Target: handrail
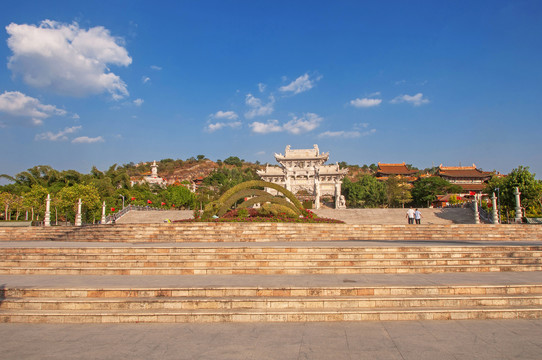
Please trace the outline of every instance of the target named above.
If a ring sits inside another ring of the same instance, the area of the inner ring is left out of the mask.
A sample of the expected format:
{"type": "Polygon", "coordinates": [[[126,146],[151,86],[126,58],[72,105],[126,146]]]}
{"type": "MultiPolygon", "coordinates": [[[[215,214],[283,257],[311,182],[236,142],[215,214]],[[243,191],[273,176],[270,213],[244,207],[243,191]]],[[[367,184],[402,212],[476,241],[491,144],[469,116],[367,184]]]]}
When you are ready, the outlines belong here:
{"type": "MultiPolygon", "coordinates": [[[[493,220],[489,213],[484,209],[480,206],[478,206],[479,218],[481,222],[486,223],[493,223],[493,220]]],[[[474,212],[474,206],[475,206],[473,201],[470,202],[469,201],[467,206],[471,208],[474,212]]]]}
{"type": "Polygon", "coordinates": [[[115,222],[120,218],[130,211],[165,211],[170,209],[155,208],[155,207],[136,205],[131,205],[131,204],[122,209],[117,213],[109,214],[111,215],[106,216],[105,224],[110,224],[115,222]]]}

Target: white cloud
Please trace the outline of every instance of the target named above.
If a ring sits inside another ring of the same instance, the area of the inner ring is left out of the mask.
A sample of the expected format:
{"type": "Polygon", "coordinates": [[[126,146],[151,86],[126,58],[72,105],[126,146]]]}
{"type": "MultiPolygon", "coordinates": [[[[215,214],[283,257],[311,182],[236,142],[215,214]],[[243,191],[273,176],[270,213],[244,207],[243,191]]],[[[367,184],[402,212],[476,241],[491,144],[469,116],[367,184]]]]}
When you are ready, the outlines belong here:
{"type": "Polygon", "coordinates": [[[227,123],[223,122],[212,123],[207,125],[205,129],[205,131],[209,132],[213,132],[221,129],[227,127],[233,128],[237,128],[241,126],[241,121],[236,121],[238,122],[231,122],[227,123]]]}
{"type": "Polygon", "coordinates": [[[18,91],[12,92],[5,91],[4,93],[0,95],[0,113],[7,114],[0,119],[0,123],[4,123],[6,120],[16,122],[21,120],[26,123],[29,123],[33,125],[41,125],[45,119],[55,115],[65,116],[67,112],[65,110],[59,109],[56,106],[43,104],[37,99],[26,95],[18,91]]]}
{"type": "Polygon", "coordinates": [[[258,133],[263,134],[274,132],[282,132],[283,130],[282,126],[280,125],[278,120],[269,120],[265,123],[259,122],[254,122],[249,125],[254,133],[258,133]]]}
{"type": "Polygon", "coordinates": [[[136,105],[137,107],[141,106],[144,102],[144,100],[139,98],[137,100],[136,98],[133,102],[135,106],[136,105]]]}
{"type": "Polygon", "coordinates": [[[82,126],[73,126],[60,131],[57,133],[47,132],[38,134],[35,136],[35,140],[61,141],[65,141],[69,138],[65,135],[71,134],[76,132],[82,128],[82,126]]]}
{"type": "Polygon", "coordinates": [[[74,143],[80,143],[89,144],[101,142],[104,142],[104,139],[100,136],[92,138],[85,136],[81,136],[83,137],[78,137],[72,140],[71,142],[74,143]]]}
{"type": "Polygon", "coordinates": [[[298,134],[311,131],[318,127],[323,120],[324,119],[313,113],[305,113],[300,119],[293,115],[293,119],[282,126],[288,132],[294,134],[298,134]]]}
{"type": "Polygon", "coordinates": [[[162,67],[154,65],[152,65],[149,67],[153,70],[158,71],[162,70],[162,67]]]}
{"type": "Polygon", "coordinates": [[[130,65],[132,60],[120,39],[113,37],[107,29],[100,26],[91,28],[87,30],[79,28],[78,23],[64,24],[49,20],[44,20],[38,25],[18,24],[12,23],[5,28],[9,36],[7,43],[13,54],[9,59],[8,67],[14,74],[22,76],[23,81],[33,87],[45,89],[64,95],[79,96],[84,96],[109,92],[113,99],[118,100],[129,95],[126,85],[122,79],[109,70],[109,64],[124,66],[130,65]]]}
{"type": "Polygon", "coordinates": [[[420,105],[429,103],[429,101],[427,98],[423,98],[423,94],[421,93],[417,93],[417,94],[412,96],[408,95],[402,95],[398,96],[389,102],[396,104],[397,103],[402,103],[404,102],[412,104],[414,106],[420,106],[420,105]]]}
{"type": "Polygon", "coordinates": [[[357,130],[364,129],[368,127],[369,125],[369,123],[358,123],[354,124],[353,128],[357,130]]]}
{"type": "Polygon", "coordinates": [[[327,131],[320,134],[317,136],[320,138],[328,137],[329,138],[356,138],[370,135],[375,133],[377,129],[372,129],[367,131],[361,132],[356,130],[352,131],[327,131]]]}
{"type": "Polygon", "coordinates": [[[281,132],[285,131],[295,135],[311,131],[318,127],[323,120],[324,119],[313,113],[307,113],[299,118],[292,114],[293,119],[282,125],[280,124],[278,120],[269,120],[265,123],[261,122],[254,122],[249,125],[254,133],[262,133],[260,134],[275,132],[281,132]]]}
{"type": "Polygon", "coordinates": [[[143,76],[142,79],[142,83],[145,84],[149,82],[151,80],[150,77],[147,76],[143,76]]]}
{"type": "Polygon", "coordinates": [[[266,84],[260,83],[258,83],[258,88],[261,94],[262,93],[264,92],[266,88],[266,84]]]}
{"type": "Polygon", "coordinates": [[[223,119],[234,120],[238,119],[238,115],[233,111],[220,111],[222,110],[218,111],[214,114],[211,114],[210,117],[214,119],[223,119]]]}
{"type": "Polygon", "coordinates": [[[78,114],[74,113],[72,116],[72,119],[80,119],[80,116],[78,114]]]}
{"type": "Polygon", "coordinates": [[[334,138],[356,138],[361,136],[360,132],[358,131],[327,131],[318,135],[319,138],[329,137],[334,138]]]}
{"type": "Polygon", "coordinates": [[[321,76],[311,80],[307,72],[306,74],[300,76],[289,84],[279,88],[279,91],[284,92],[293,92],[294,94],[298,94],[309,90],[315,86],[315,82],[320,80],[323,77],[321,76]]]}
{"type": "Polygon", "coordinates": [[[252,108],[244,114],[247,119],[251,119],[257,116],[261,116],[270,115],[274,110],[274,97],[270,96],[267,104],[262,103],[261,99],[255,97],[249,93],[246,97],[245,102],[247,106],[252,108]]]}
{"type": "Polygon", "coordinates": [[[350,104],[355,107],[361,108],[365,108],[372,107],[380,105],[382,101],[381,99],[363,98],[357,98],[355,99],[350,101],[350,104]]]}

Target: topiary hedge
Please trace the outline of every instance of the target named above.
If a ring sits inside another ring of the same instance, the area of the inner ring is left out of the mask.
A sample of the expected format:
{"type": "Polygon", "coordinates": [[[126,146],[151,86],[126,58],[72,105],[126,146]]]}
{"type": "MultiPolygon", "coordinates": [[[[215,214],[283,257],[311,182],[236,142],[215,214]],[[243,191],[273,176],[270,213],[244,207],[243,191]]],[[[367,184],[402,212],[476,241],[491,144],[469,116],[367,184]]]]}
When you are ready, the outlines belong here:
{"type": "Polygon", "coordinates": [[[222,216],[241,198],[252,196],[263,197],[271,196],[272,195],[258,188],[270,188],[277,191],[291,201],[291,203],[279,197],[272,197],[272,201],[267,201],[287,207],[291,211],[299,215],[303,214],[304,210],[302,205],[292,192],[279,185],[261,180],[252,180],[237,185],[227,191],[217,200],[206,205],[202,218],[204,220],[212,218],[214,216],[222,216]]]}

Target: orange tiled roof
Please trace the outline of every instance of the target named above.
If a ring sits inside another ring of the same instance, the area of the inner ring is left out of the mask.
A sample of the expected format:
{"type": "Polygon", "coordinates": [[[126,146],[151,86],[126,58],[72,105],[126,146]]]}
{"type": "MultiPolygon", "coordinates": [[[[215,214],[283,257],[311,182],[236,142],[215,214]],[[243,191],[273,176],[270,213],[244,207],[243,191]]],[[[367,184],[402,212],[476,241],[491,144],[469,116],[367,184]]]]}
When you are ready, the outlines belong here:
{"type": "Polygon", "coordinates": [[[382,176],[383,175],[408,175],[413,174],[417,172],[417,170],[409,170],[406,165],[405,162],[401,163],[380,163],[379,161],[378,165],[377,174],[382,176]]]}
{"type": "Polygon", "coordinates": [[[487,172],[477,169],[475,165],[463,167],[457,166],[459,167],[446,167],[441,164],[438,170],[438,174],[443,177],[460,177],[485,178],[489,179],[491,176],[491,172],[487,172]]]}
{"type": "Polygon", "coordinates": [[[468,191],[482,191],[486,186],[486,184],[453,184],[460,186],[463,190],[468,191]]]}

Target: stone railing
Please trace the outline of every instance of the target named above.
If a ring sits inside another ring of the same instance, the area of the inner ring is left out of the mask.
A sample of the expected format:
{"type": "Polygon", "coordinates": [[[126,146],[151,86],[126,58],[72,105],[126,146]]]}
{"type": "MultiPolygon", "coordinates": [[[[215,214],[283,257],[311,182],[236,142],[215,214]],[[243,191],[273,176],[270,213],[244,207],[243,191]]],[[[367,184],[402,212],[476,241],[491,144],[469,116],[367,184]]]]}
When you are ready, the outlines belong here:
{"type": "Polygon", "coordinates": [[[133,205],[128,205],[128,206],[124,208],[117,213],[111,214],[107,216],[106,215],[106,219],[105,224],[110,224],[115,222],[130,211],[164,211],[168,209],[164,209],[147,206],[133,205]]]}
{"type": "MultiPolygon", "coordinates": [[[[478,206],[479,219],[481,223],[492,224],[493,224],[493,222],[492,215],[480,206],[478,206]]],[[[472,201],[465,204],[465,207],[472,209],[474,213],[475,212],[475,208],[474,201],[473,203],[472,201]]]]}

